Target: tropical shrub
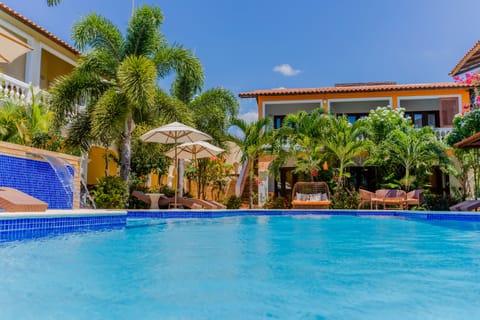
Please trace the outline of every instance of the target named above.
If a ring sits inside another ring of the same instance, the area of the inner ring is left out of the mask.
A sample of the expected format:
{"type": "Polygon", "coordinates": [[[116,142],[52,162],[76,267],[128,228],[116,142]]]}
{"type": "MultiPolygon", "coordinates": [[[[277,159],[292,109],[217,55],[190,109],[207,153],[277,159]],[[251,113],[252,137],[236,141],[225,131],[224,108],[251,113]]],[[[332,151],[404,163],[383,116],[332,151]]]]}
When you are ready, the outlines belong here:
{"type": "Polygon", "coordinates": [[[433,194],[427,193],[424,195],[426,203],[421,207],[423,207],[427,210],[432,211],[448,211],[450,206],[451,206],[461,201],[461,198],[456,196],[449,195],[445,196],[443,195],[437,195],[433,194]]]}
{"type": "Polygon", "coordinates": [[[122,209],[126,208],[128,197],[127,186],[123,180],[117,176],[105,176],[98,179],[98,183],[95,188],[92,192],[93,197],[97,208],[112,209],[122,209]]]}
{"type": "Polygon", "coordinates": [[[263,206],[264,209],[287,209],[291,208],[291,204],[289,200],[288,202],[288,199],[281,197],[271,197],[267,199],[263,206]]]}
{"type": "Polygon", "coordinates": [[[229,197],[225,204],[227,207],[227,209],[239,209],[242,203],[242,199],[241,198],[234,195],[233,195],[229,197]]]}
{"type": "Polygon", "coordinates": [[[335,192],[332,198],[332,208],[337,209],[357,209],[359,205],[360,201],[360,196],[358,192],[356,191],[351,191],[347,189],[343,188],[338,188],[335,192]]]}

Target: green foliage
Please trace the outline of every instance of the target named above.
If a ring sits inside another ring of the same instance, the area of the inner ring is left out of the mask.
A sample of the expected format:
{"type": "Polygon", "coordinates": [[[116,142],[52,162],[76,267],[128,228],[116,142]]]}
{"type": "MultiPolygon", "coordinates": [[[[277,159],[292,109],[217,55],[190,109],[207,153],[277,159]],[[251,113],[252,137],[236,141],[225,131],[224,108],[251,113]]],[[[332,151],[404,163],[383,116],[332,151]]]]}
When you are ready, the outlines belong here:
{"type": "Polygon", "coordinates": [[[159,193],[161,193],[165,195],[167,197],[174,197],[175,195],[175,191],[174,189],[167,186],[168,185],[164,185],[159,188],[159,193]]]}
{"type": "Polygon", "coordinates": [[[405,190],[409,191],[416,181],[421,179],[425,180],[431,172],[432,166],[437,165],[444,164],[449,161],[446,155],[445,146],[440,142],[436,138],[432,128],[427,126],[417,129],[410,127],[403,130],[396,129],[387,135],[386,141],[382,144],[386,151],[390,159],[390,163],[394,166],[398,165],[404,168],[404,176],[400,179],[400,183],[404,186],[405,190]]]}
{"type": "Polygon", "coordinates": [[[138,177],[134,174],[131,175],[129,190],[130,190],[130,194],[128,200],[128,208],[131,209],[147,209],[151,206],[149,204],[136,198],[137,197],[132,197],[131,194],[134,191],[140,191],[146,193],[148,192],[148,190],[145,186],[146,182],[146,177],[142,177],[140,178],[138,177]]]}
{"type": "Polygon", "coordinates": [[[71,74],[59,79],[52,88],[52,108],[56,114],[56,122],[58,126],[68,123],[75,123],[71,130],[80,130],[81,134],[69,133],[72,142],[77,142],[85,150],[92,144],[99,143],[103,146],[108,146],[121,141],[120,174],[123,180],[128,182],[130,173],[132,135],[136,123],[147,122],[153,125],[157,116],[165,114],[160,120],[164,121],[172,114],[176,117],[184,114],[176,111],[176,99],[165,99],[165,94],[158,88],[157,79],[165,77],[173,73],[180,75],[198,87],[203,83],[203,71],[199,60],[189,51],[178,46],[169,46],[159,29],[164,19],[161,10],[156,6],[143,5],[134,11],[128,24],[125,36],[109,19],[93,13],[83,18],[74,25],[72,37],[77,47],[86,51],[71,74]],[[86,101],[87,111],[80,111],[75,107],[80,101],[86,101]]]}
{"type": "Polygon", "coordinates": [[[349,190],[344,188],[337,188],[337,189],[333,196],[332,201],[332,208],[337,209],[358,209],[358,206],[360,202],[360,196],[358,192],[349,190]]]}
{"type": "Polygon", "coordinates": [[[452,122],[453,129],[448,135],[445,140],[448,145],[452,146],[456,143],[480,131],[480,109],[476,109],[471,111],[464,114],[465,115],[459,114],[455,115],[452,122]]]}
{"type": "Polygon", "coordinates": [[[461,198],[456,196],[450,196],[438,195],[427,193],[424,195],[426,203],[423,205],[426,210],[431,211],[448,211],[450,206],[451,206],[461,201],[461,198]]]}
{"type": "Polygon", "coordinates": [[[288,158],[292,157],[296,159],[296,167],[294,172],[297,174],[304,174],[310,177],[310,181],[314,181],[318,171],[321,170],[321,165],[326,160],[322,151],[324,146],[323,141],[324,133],[324,129],[329,120],[329,116],[325,114],[322,108],[318,108],[309,113],[304,111],[300,111],[295,114],[290,114],[286,116],[282,127],[275,132],[272,141],[272,148],[279,156],[271,163],[270,170],[278,177],[281,168],[286,162],[288,158]],[[291,146],[287,150],[283,147],[287,144],[291,146]]]}
{"type": "Polygon", "coordinates": [[[411,120],[405,118],[403,108],[398,108],[394,109],[390,106],[385,107],[378,107],[374,110],[370,111],[369,116],[358,121],[365,128],[364,132],[365,138],[366,138],[373,142],[373,146],[381,144],[387,137],[389,133],[396,129],[402,130],[412,126],[411,120]]]}
{"type": "Polygon", "coordinates": [[[228,210],[229,209],[239,209],[242,203],[242,199],[241,198],[234,195],[233,195],[229,197],[225,204],[228,210]]]}
{"type": "Polygon", "coordinates": [[[98,183],[92,193],[97,208],[114,209],[122,209],[126,208],[128,198],[127,187],[124,181],[120,177],[116,176],[105,176],[98,179],[98,183]]]}
{"type": "Polygon", "coordinates": [[[355,122],[353,125],[349,123],[346,117],[342,116],[343,117],[330,117],[327,128],[323,139],[325,147],[325,152],[327,157],[333,160],[333,165],[335,169],[337,183],[339,188],[343,188],[345,184],[345,178],[349,177],[347,170],[346,172],[347,167],[355,164],[354,160],[366,152],[369,142],[361,138],[364,133],[362,122],[355,122]]]}
{"type": "Polygon", "coordinates": [[[164,153],[172,146],[168,146],[156,143],[144,143],[139,137],[154,127],[145,124],[141,124],[137,126],[133,135],[132,144],[131,173],[138,177],[144,177],[151,173],[155,173],[162,175],[166,173],[171,160],[164,153]]]}
{"type": "Polygon", "coordinates": [[[288,199],[281,197],[269,197],[262,207],[265,209],[287,209],[291,208],[291,204],[288,200],[288,199]]]}
{"type": "MultiPolygon", "coordinates": [[[[478,170],[478,164],[480,161],[478,150],[454,148],[454,153],[456,157],[460,162],[460,170],[453,173],[463,187],[463,196],[466,197],[470,195],[467,189],[468,183],[468,173],[471,169],[474,173],[474,186],[473,195],[475,198],[480,196],[480,178],[478,170]]],[[[480,109],[475,109],[462,115],[460,114],[456,115],[453,120],[453,129],[445,139],[446,143],[451,146],[460,141],[467,138],[480,131],[480,109]]]]}
{"type": "Polygon", "coordinates": [[[271,125],[271,118],[267,117],[248,124],[243,120],[239,119],[232,119],[232,124],[241,130],[242,138],[232,137],[232,140],[239,146],[242,151],[242,161],[245,166],[248,162],[250,164],[249,177],[250,181],[249,196],[249,208],[253,208],[253,189],[254,165],[255,161],[261,155],[266,153],[267,146],[272,142],[272,131],[268,129],[271,125]]]}

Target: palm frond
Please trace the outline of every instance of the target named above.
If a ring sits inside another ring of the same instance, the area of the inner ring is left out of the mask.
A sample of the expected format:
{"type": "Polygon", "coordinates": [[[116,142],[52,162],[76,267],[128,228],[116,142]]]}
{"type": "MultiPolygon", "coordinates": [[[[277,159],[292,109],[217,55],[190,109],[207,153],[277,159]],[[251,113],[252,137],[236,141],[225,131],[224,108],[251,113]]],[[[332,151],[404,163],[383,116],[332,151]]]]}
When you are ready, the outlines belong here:
{"type": "Polygon", "coordinates": [[[106,92],[96,103],[92,115],[92,135],[97,141],[101,141],[103,145],[110,143],[121,135],[124,129],[125,123],[129,113],[128,103],[125,95],[112,88],[106,92]]]}
{"type": "Polygon", "coordinates": [[[164,40],[159,30],[160,27],[163,21],[163,15],[159,7],[155,6],[149,6],[145,5],[136,9],[129,23],[125,45],[125,55],[127,56],[132,55],[152,57],[158,50],[160,45],[164,40]]]}
{"type": "Polygon", "coordinates": [[[118,69],[117,77],[121,89],[124,93],[130,104],[134,107],[133,109],[144,113],[149,107],[153,105],[153,101],[155,96],[157,87],[156,80],[157,75],[155,65],[148,58],[141,56],[129,56],[123,60],[118,69]]]}
{"type": "Polygon", "coordinates": [[[110,84],[109,84],[93,74],[89,73],[81,73],[73,71],[70,75],[57,78],[50,91],[52,95],[52,99],[50,102],[50,108],[55,112],[54,123],[55,127],[60,127],[69,121],[78,111],[78,104],[89,104],[89,101],[97,99],[102,93],[110,87],[110,84]]]}
{"type": "Polygon", "coordinates": [[[171,47],[163,47],[159,50],[154,58],[154,61],[157,66],[158,76],[164,77],[174,72],[183,76],[191,84],[193,92],[197,92],[200,91],[204,83],[203,68],[198,58],[193,55],[190,51],[180,46],[176,45],[171,47]]]}
{"type": "Polygon", "coordinates": [[[72,30],[72,38],[74,41],[77,48],[84,50],[90,47],[91,48],[99,50],[106,50],[111,52],[119,61],[122,58],[124,50],[124,42],[120,30],[108,19],[95,13],[91,13],[75,24],[72,30]]]}

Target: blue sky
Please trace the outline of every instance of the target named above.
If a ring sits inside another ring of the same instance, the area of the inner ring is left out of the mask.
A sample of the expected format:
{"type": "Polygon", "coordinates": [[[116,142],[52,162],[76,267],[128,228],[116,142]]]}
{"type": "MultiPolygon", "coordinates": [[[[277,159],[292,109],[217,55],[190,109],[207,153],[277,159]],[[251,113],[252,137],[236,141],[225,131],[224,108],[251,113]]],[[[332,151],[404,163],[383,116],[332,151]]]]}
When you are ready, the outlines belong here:
{"type": "MultiPolygon", "coordinates": [[[[155,4],[162,8],[165,18],[162,30],[169,41],[179,43],[192,50],[201,60],[205,70],[206,82],[205,89],[221,86],[237,94],[243,91],[284,87],[291,88],[329,86],[339,82],[395,81],[399,83],[418,83],[452,81],[448,73],[465,53],[480,37],[477,25],[480,3],[476,0],[405,0],[401,1],[385,0],[329,0],[240,0],[178,0],[144,1],[136,0],[134,5],[155,4]]],[[[91,12],[96,12],[109,18],[123,31],[131,13],[131,0],[65,0],[57,7],[47,7],[46,0],[6,0],[6,4],[71,44],[70,30],[75,21],[91,12]]],[[[241,113],[248,118],[255,118],[256,106],[254,99],[241,99],[241,113]]],[[[169,88],[167,83],[161,82],[162,86],[169,88]]]]}

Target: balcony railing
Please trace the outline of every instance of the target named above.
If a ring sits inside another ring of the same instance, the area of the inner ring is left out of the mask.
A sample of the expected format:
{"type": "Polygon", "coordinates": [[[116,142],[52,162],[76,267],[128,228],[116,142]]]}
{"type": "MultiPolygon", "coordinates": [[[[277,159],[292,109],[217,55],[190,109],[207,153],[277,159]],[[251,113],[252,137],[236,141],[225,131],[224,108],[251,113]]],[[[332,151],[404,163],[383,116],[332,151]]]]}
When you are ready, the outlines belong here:
{"type": "Polygon", "coordinates": [[[2,73],[0,73],[0,98],[5,99],[11,99],[17,103],[24,104],[30,103],[32,100],[32,89],[39,101],[43,103],[47,102],[50,96],[46,91],[34,88],[29,84],[24,82],[2,73]]]}
{"type": "Polygon", "coordinates": [[[442,141],[446,138],[446,136],[454,129],[452,128],[434,128],[434,131],[437,138],[437,140],[442,141]]]}

